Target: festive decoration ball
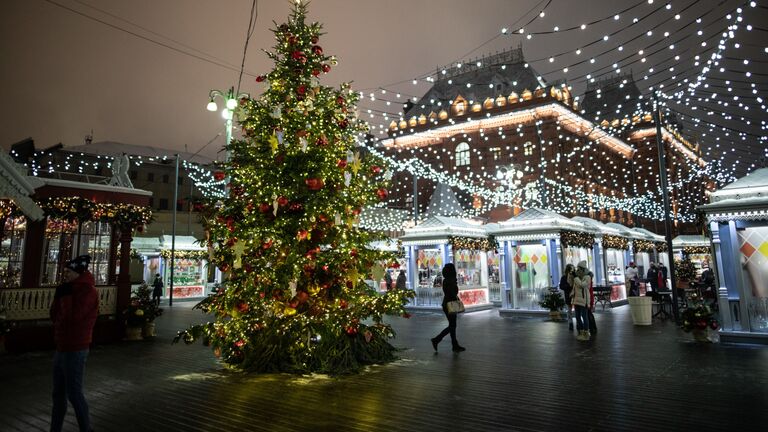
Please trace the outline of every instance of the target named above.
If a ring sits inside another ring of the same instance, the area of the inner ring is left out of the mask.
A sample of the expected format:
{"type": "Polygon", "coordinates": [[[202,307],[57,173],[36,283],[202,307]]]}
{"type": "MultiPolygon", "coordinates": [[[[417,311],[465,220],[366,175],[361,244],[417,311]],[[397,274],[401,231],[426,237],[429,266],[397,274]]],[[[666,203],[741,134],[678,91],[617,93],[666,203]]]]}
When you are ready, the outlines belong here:
{"type": "Polygon", "coordinates": [[[358,329],[357,328],[352,326],[348,326],[345,330],[348,335],[353,336],[357,334],[358,333],[358,329]]]}
{"type": "Polygon", "coordinates": [[[282,196],[281,196],[277,199],[279,206],[284,206],[288,203],[288,199],[286,197],[282,196]]]}
{"type": "Polygon", "coordinates": [[[371,170],[374,174],[379,174],[381,171],[381,167],[377,166],[373,166],[372,165],[371,170]]]}
{"type": "Polygon", "coordinates": [[[315,44],[312,48],[312,52],[317,55],[321,55],[323,52],[322,48],[320,46],[316,45],[315,44]]]}
{"type": "Polygon", "coordinates": [[[357,249],[354,248],[350,250],[350,255],[351,257],[355,257],[359,254],[358,253],[357,249]]]}
{"type": "Polygon", "coordinates": [[[319,40],[319,37],[315,35],[311,37],[311,43],[313,44],[317,44],[319,40]]]}
{"type": "Polygon", "coordinates": [[[295,36],[290,36],[288,39],[289,44],[294,45],[298,42],[298,38],[295,36]]]}
{"type": "Polygon", "coordinates": [[[343,299],[342,298],[339,302],[339,305],[341,309],[346,309],[348,307],[348,303],[347,300],[343,299]]]}
{"type": "Polygon", "coordinates": [[[265,81],[266,77],[265,75],[260,75],[255,78],[255,81],[259,83],[265,81]]]}
{"type": "Polygon", "coordinates": [[[241,301],[240,303],[239,301],[236,307],[237,309],[240,313],[244,313],[248,312],[249,308],[249,307],[248,303],[241,301]]]}
{"type": "Polygon", "coordinates": [[[712,320],[710,323],[710,328],[713,330],[717,330],[719,326],[719,324],[717,320],[712,320]]]}
{"type": "Polygon", "coordinates": [[[225,176],[225,173],[222,171],[215,171],[213,175],[215,180],[218,181],[224,180],[225,176]]]}
{"type": "Polygon", "coordinates": [[[289,207],[290,210],[295,212],[300,211],[303,209],[303,205],[300,203],[291,203],[289,207]]]}
{"type": "Polygon", "coordinates": [[[331,66],[327,64],[323,64],[322,67],[322,71],[326,73],[327,73],[331,70],[331,66]]]}
{"type": "Polygon", "coordinates": [[[384,188],[379,188],[376,192],[377,195],[380,200],[383,201],[387,198],[388,194],[388,191],[384,188]]]}
{"type": "Polygon", "coordinates": [[[323,188],[324,184],[323,180],[319,178],[307,178],[309,179],[305,179],[305,183],[310,191],[317,191],[323,188]]]}
{"type": "Polygon", "coordinates": [[[267,213],[270,211],[271,207],[268,203],[261,203],[259,206],[259,211],[263,213],[267,213]]]}
{"type": "Polygon", "coordinates": [[[347,161],[344,159],[339,159],[337,162],[337,167],[344,169],[347,165],[347,161]]]}
{"type": "Polygon", "coordinates": [[[306,93],[306,86],[304,85],[300,85],[297,89],[297,93],[300,95],[305,95],[306,93]]]}
{"type": "Polygon", "coordinates": [[[704,329],[708,326],[707,325],[706,321],[702,320],[700,320],[696,322],[696,327],[700,329],[704,329]]]}
{"type": "Polygon", "coordinates": [[[273,246],[274,242],[272,239],[268,239],[262,243],[262,249],[266,250],[271,248],[273,246]]]}
{"type": "Polygon", "coordinates": [[[311,72],[312,75],[316,77],[320,75],[319,74],[322,72],[318,69],[313,69],[311,72]]]}
{"type": "Polygon", "coordinates": [[[323,147],[327,145],[328,143],[328,141],[326,137],[325,136],[321,136],[317,139],[316,144],[317,145],[323,147]]]}
{"type": "Polygon", "coordinates": [[[343,120],[339,121],[338,125],[341,129],[345,129],[348,127],[349,123],[347,119],[341,119],[343,120]]]}
{"type": "Polygon", "coordinates": [[[344,105],[346,101],[345,100],[342,96],[338,96],[336,99],[336,104],[339,105],[344,105]]]}

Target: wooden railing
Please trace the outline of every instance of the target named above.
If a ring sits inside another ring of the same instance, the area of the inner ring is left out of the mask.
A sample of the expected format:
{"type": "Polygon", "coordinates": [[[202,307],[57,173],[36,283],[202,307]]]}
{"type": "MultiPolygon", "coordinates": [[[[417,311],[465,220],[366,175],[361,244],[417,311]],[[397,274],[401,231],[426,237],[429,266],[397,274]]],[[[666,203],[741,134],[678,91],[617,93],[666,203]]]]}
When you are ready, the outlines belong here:
{"type": "MultiPolygon", "coordinates": [[[[55,288],[28,288],[26,289],[16,289],[0,290],[0,309],[6,310],[6,319],[15,321],[28,320],[36,320],[49,318],[49,310],[54,298],[55,288]]],[[[116,315],[117,286],[102,286],[97,288],[99,295],[99,315],[116,315]]]]}

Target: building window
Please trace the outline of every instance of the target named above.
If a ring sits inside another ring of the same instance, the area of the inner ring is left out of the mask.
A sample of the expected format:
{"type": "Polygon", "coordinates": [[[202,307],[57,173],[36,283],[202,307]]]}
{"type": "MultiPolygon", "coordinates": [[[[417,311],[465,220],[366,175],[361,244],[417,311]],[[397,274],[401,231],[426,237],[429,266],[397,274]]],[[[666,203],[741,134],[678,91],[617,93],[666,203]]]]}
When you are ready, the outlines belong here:
{"type": "Polygon", "coordinates": [[[169,183],[169,178],[168,174],[164,174],[162,177],[162,182],[166,184],[169,183]]]}
{"type": "Polygon", "coordinates": [[[155,178],[155,176],[153,172],[149,172],[148,174],[147,172],[147,180],[151,182],[153,182],[155,178]]]}
{"type": "Polygon", "coordinates": [[[490,147],[489,150],[491,158],[493,161],[497,161],[501,159],[501,148],[499,147],[490,147]]]}
{"type": "Polygon", "coordinates": [[[455,153],[455,166],[457,167],[464,166],[468,166],[470,163],[470,147],[465,141],[456,146],[455,153]]]}
{"type": "Polygon", "coordinates": [[[168,199],[166,198],[161,198],[159,201],[159,210],[168,210],[169,206],[168,199]]]}
{"type": "Polygon", "coordinates": [[[18,288],[20,285],[20,281],[22,269],[24,240],[26,229],[26,218],[22,216],[16,218],[8,217],[1,228],[3,229],[0,244],[0,289],[18,288]]]}
{"type": "Polygon", "coordinates": [[[533,154],[533,150],[534,146],[532,142],[529,141],[524,144],[524,155],[526,156],[530,156],[533,154]]]}

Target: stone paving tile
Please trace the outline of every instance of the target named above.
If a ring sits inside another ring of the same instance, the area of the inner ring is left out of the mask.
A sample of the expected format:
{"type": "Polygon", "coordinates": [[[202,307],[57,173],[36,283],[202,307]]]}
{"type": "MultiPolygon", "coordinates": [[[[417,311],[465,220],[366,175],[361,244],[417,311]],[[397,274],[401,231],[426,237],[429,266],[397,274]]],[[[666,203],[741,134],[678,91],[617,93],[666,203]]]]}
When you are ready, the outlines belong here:
{"type": "MultiPolygon", "coordinates": [[[[205,346],[169,345],[176,330],[205,318],[190,303],[177,303],[158,319],[158,338],[150,341],[126,342],[94,347],[88,359],[85,393],[90,405],[96,431],[430,431],[442,430],[535,431],[567,430],[580,431],[671,431],[762,430],[768,422],[768,347],[719,344],[698,345],[670,322],[656,322],[650,327],[632,326],[627,306],[597,313],[599,333],[590,343],[579,343],[564,323],[547,322],[538,318],[502,318],[493,310],[461,315],[458,336],[469,351],[456,355],[450,352],[450,343],[446,340],[435,355],[428,340],[446,324],[442,314],[416,313],[411,319],[393,318],[401,359],[393,364],[372,367],[360,375],[333,378],[322,376],[298,377],[282,374],[250,375],[226,371],[205,346]]],[[[0,431],[44,431],[49,427],[51,351],[0,356],[0,431]]],[[[66,421],[67,430],[77,430],[71,408],[66,421]]]]}

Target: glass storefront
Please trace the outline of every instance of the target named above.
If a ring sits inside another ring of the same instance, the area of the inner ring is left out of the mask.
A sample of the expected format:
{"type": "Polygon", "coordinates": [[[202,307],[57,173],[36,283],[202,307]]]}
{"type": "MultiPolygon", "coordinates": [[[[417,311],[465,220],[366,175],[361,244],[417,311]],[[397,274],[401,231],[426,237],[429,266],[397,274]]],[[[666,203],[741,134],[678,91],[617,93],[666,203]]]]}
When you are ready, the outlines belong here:
{"type": "Polygon", "coordinates": [[[483,285],[482,271],[484,252],[468,250],[456,250],[453,257],[456,268],[458,284],[460,289],[464,288],[477,287],[483,285]]]}
{"type": "MultiPolygon", "coordinates": [[[[205,272],[205,261],[197,258],[175,258],[173,281],[173,295],[174,299],[183,298],[201,297],[205,295],[205,291],[207,275],[205,272]]],[[[171,276],[170,259],[166,259],[164,279],[165,282],[164,293],[166,297],[169,295],[170,287],[169,281],[171,276]]],[[[180,254],[184,254],[183,250],[180,254]]]]}
{"type": "Polygon", "coordinates": [[[571,264],[575,267],[577,267],[578,263],[582,261],[587,261],[588,267],[593,274],[595,274],[593,255],[591,249],[580,247],[572,247],[568,246],[562,248],[563,254],[563,269],[567,264],[571,264]]]}
{"type": "Polygon", "coordinates": [[[5,288],[15,288],[20,286],[20,281],[22,269],[23,253],[24,242],[26,231],[26,217],[13,218],[8,216],[2,228],[3,230],[0,236],[0,289],[5,288]]]}
{"type": "Polygon", "coordinates": [[[626,264],[624,261],[624,250],[614,249],[605,249],[606,275],[606,281],[608,285],[612,286],[611,301],[625,300],[627,298],[625,282],[625,270],[626,264]]]}
{"type": "Polygon", "coordinates": [[[751,329],[755,332],[768,333],[768,227],[751,227],[737,231],[741,266],[745,283],[745,296],[751,329]]]}
{"type": "Polygon", "coordinates": [[[500,255],[495,250],[487,251],[487,262],[489,297],[489,301],[494,302],[501,302],[502,300],[501,296],[500,271],[500,255]]]}
{"type": "Polygon", "coordinates": [[[514,248],[514,255],[513,259],[514,273],[513,289],[517,308],[521,309],[538,310],[542,309],[538,304],[546,293],[551,284],[549,270],[547,248],[541,244],[532,244],[530,245],[519,245],[514,248]]]}
{"type": "Polygon", "coordinates": [[[416,259],[418,283],[415,286],[416,297],[414,301],[417,306],[440,306],[443,297],[442,286],[442,274],[443,260],[442,251],[438,248],[428,248],[426,249],[418,249],[416,259]]]}

